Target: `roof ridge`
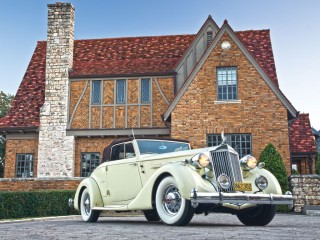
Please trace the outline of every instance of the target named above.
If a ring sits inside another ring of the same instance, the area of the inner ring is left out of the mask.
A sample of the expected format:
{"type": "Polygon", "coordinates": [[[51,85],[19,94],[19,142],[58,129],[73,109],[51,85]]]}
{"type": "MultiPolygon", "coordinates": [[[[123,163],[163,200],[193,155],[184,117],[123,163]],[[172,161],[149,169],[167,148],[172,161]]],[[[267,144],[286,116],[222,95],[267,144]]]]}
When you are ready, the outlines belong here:
{"type": "Polygon", "coordinates": [[[197,34],[171,34],[173,35],[167,34],[169,35],[157,35],[151,36],[153,35],[145,36],[135,36],[119,37],[102,38],[83,39],[74,39],[74,41],[84,41],[101,40],[109,40],[113,39],[115,40],[122,39],[126,39],[141,38],[145,38],[162,37],[169,37],[186,36],[193,36],[197,34]]]}

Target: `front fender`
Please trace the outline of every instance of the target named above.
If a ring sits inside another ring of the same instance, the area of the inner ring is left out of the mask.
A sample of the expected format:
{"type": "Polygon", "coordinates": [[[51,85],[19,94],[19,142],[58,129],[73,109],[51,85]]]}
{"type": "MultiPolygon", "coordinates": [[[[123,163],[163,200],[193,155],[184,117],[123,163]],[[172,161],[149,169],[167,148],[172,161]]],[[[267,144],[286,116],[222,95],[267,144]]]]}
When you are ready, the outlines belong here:
{"type": "Polygon", "coordinates": [[[209,192],[216,192],[215,188],[211,184],[210,182],[204,179],[189,165],[179,162],[177,163],[169,164],[165,165],[157,170],[148,180],[140,192],[137,196],[128,206],[128,210],[148,209],[152,209],[152,195],[159,182],[166,176],[170,175],[174,178],[177,183],[181,196],[186,199],[191,200],[191,190],[195,187],[198,191],[209,192]]]}
{"type": "Polygon", "coordinates": [[[96,182],[93,178],[90,177],[83,180],[82,180],[77,189],[74,200],[74,208],[78,210],[80,210],[79,205],[81,198],[82,193],[85,188],[87,188],[89,192],[90,196],[90,198],[91,208],[96,207],[102,207],[104,206],[100,191],[100,190],[96,182]]]}
{"type": "Polygon", "coordinates": [[[247,177],[244,178],[244,181],[247,182],[251,182],[253,187],[254,192],[255,191],[259,191],[259,190],[255,185],[255,179],[261,175],[267,178],[268,182],[268,186],[264,191],[263,189],[263,193],[268,194],[282,194],[282,191],[279,183],[275,176],[269,171],[265,169],[261,169],[257,167],[247,173],[247,177]]]}

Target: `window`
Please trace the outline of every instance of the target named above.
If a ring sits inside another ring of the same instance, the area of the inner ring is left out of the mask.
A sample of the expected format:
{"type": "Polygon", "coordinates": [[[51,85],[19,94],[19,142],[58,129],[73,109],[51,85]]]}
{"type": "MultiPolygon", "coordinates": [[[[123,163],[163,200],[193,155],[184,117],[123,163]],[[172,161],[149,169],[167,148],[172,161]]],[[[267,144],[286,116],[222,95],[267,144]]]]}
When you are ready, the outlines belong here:
{"type": "Polygon", "coordinates": [[[101,104],[101,81],[99,80],[94,80],[96,81],[92,81],[92,101],[91,101],[93,105],[96,105],[101,104]]]}
{"type": "MultiPolygon", "coordinates": [[[[239,153],[239,157],[241,158],[247,155],[252,155],[252,151],[251,134],[226,134],[225,136],[227,140],[227,144],[228,144],[232,147],[239,153]]],[[[220,144],[221,144],[222,140],[221,135],[217,134],[207,135],[207,146],[216,146],[220,144]]]]}
{"type": "Polygon", "coordinates": [[[150,103],[150,79],[141,79],[141,103],[150,103]]]}
{"type": "Polygon", "coordinates": [[[26,178],[33,177],[34,167],[34,159],[33,154],[17,154],[16,163],[16,177],[19,178],[26,178]]]}
{"type": "Polygon", "coordinates": [[[99,165],[100,161],[100,153],[81,153],[81,177],[85,177],[90,176],[90,175],[97,166],[99,165]]]}
{"type": "Polygon", "coordinates": [[[111,161],[135,157],[136,156],[134,150],[133,145],[130,141],[130,143],[123,143],[113,146],[111,150],[111,161]]]}
{"type": "Polygon", "coordinates": [[[238,96],[237,87],[237,67],[221,67],[217,68],[217,86],[218,86],[217,90],[218,100],[237,100],[238,96]]]}
{"type": "Polygon", "coordinates": [[[125,95],[126,91],[126,80],[122,79],[121,80],[117,80],[116,83],[116,103],[121,104],[125,103],[126,101],[125,95]]]}

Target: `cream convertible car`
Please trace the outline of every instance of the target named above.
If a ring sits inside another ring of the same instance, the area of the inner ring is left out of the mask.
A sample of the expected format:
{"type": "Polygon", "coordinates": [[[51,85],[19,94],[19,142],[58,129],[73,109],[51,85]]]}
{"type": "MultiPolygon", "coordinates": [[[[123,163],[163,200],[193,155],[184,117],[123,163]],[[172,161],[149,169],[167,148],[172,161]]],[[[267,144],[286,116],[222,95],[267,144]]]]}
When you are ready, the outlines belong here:
{"type": "Polygon", "coordinates": [[[69,205],[80,211],[84,222],[96,222],[101,211],[127,211],[142,210],[148,221],[161,221],[169,225],[187,225],[195,214],[207,214],[211,212],[219,212],[235,214],[244,225],[266,225],[272,220],[276,212],[276,204],[293,204],[292,196],[289,191],[283,196],[277,179],[268,171],[263,169],[264,163],[257,164],[256,159],[250,155],[239,160],[238,153],[228,145],[224,143],[215,147],[191,150],[188,142],[172,140],[154,139],[126,139],[112,142],[104,151],[102,162],[93,172],[90,177],[83,180],[78,187],[74,199],[69,199],[69,205]]]}

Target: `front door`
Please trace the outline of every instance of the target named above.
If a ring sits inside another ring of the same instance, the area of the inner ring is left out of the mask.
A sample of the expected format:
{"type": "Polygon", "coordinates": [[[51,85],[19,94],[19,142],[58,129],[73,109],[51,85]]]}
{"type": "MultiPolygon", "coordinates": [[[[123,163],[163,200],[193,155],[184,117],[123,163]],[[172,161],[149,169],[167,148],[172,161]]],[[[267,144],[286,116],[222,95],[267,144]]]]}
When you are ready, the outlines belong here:
{"type": "Polygon", "coordinates": [[[142,188],[142,186],[136,154],[135,154],[131,142],[123,144],[121,144],[114,146],[111,151],[111,160],[108,164],[106,170],[106,189],[103,194],[105,205],[124,205],[128,204],[131,200],[135,198],[142,188]]]}

